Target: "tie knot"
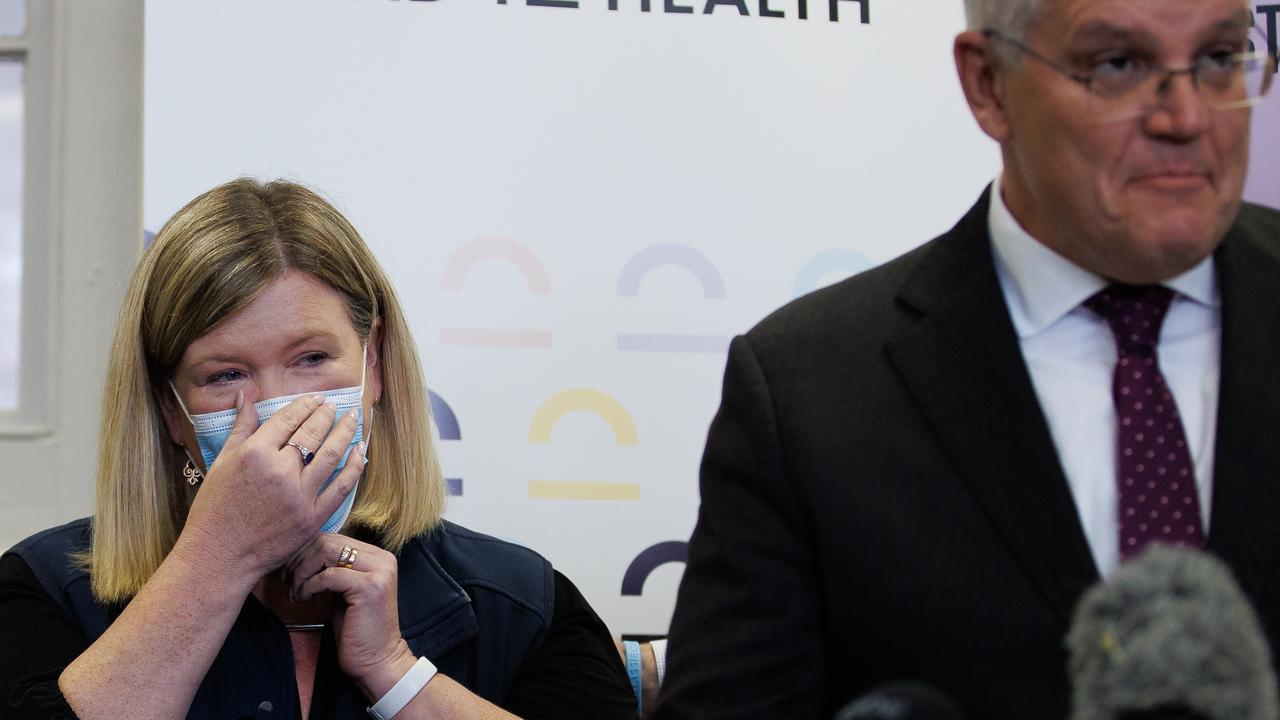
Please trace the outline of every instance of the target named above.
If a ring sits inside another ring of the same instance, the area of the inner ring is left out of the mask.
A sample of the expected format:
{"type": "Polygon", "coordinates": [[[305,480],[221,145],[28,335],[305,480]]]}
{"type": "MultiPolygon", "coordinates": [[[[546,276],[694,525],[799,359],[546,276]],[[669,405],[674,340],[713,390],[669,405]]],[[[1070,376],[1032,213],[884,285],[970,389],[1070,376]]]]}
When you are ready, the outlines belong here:
{"type": "Polygon", "coordinates": [[[1154,351],[1158,340],[1162,324],[1173,297],[1173,291],[1161,285],[1137,285],[1113,284],[1092,296],[1083,305],[1108,322],[1121,350],[1139,350],[1154,351]]]}

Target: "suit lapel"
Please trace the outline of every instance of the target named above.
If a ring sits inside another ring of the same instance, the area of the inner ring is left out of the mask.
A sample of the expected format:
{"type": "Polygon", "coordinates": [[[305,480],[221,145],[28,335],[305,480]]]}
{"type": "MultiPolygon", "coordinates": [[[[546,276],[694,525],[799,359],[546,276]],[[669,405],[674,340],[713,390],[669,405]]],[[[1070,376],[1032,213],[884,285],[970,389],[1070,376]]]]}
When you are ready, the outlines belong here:
{"type": "Polygon", "coordinates": [[[900,291],[899,300],[920,314],[915,327],[887,346],[888,354],[970,489],[1005,542],[1010,553],[1066,624],[1080,594],[1098,578],[1073,500],[1022,357],[994,267],[987,226],[988,194],[947,234],[941,238],[900,291]]]}
{"type": "Polygon", "coordinates": [[[1222,336],[1221,371],[1211,517],[1207,547],[1226,560],[1254,602],[1260,604],[1280,546],[1280,490],[1280,373],[1280,263],[1262,249],[1260,242],[1238,222],[1215,256],[1222,301],[1222,336]]]}

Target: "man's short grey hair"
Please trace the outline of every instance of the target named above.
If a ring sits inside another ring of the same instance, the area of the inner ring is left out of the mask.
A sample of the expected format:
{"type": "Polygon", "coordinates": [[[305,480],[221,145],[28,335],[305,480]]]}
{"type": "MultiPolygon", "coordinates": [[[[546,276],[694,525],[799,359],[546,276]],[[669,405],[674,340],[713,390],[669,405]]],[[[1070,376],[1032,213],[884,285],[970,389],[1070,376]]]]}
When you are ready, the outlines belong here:
{"type": "MultiPolygon", "coordinates": [[[[1028,29],[1032,22],[1050,0],[964,0],[968,30],[995,30],[1015,40],[1023,40],[1028,29]]],[[[1252,8],[1248,0],[1242,0],[1242,5],[1252,17],[1252,8]]]]}
{"type": "Polygon", "coordinates": [[[1046,0],[965,0],[965,6],[968,29],[980,31],[989,29],[996,30],[1014,39],[1022,40],[1032,21],[1042,9],[1046,0]]]}

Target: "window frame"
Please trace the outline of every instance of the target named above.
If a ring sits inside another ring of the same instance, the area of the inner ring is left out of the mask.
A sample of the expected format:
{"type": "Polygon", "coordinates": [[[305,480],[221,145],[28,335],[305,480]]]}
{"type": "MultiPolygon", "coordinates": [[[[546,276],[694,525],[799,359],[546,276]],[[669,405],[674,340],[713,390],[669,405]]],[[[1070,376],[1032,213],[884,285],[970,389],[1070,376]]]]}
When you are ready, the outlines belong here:
{"type": "Polygon", "coordinates": [[[53,177],[54,168],[59,167],[58,135],[54,132],[55,100],[58,90],[54,47],[55,27],[60,18],[61,3],[44,0],[26,0],[26,26],[21,36],[0,37],[0,57],[23,63],[23,144],[21,240],[22,258],[19,324],[18,395],[16,408],[0,410],[0,438],[40,437],[54,433],[54,368],[52,348],[57,317],[55,251],[57,246],[54,222],[58,199],[53,177]]]}

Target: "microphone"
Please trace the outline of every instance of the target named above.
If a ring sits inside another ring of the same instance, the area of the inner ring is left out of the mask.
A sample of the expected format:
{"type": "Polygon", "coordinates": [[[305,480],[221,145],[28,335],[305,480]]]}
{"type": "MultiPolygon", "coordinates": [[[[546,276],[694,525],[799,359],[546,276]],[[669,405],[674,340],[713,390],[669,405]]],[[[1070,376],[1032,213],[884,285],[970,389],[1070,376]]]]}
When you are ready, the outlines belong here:
{"type": "Polygon", "coordinates": [[[1278,720],[1277,688],[1268,645],[1256,614],[1226,566],[1216,558],[1196,550],[1152,544],[1141,556],[1122,564],[1111,579],[1090,589],[1079,602],[1066,640],[1072,689],[1072,720],[1278,720]]]}
{"type": "Polygon", "coordinates": [[[833,720],[964,720],[965,717],[956,702],[932,687],[919,683],[902,682],[882,686],[851,701],[838,712],[833,720]]]}

